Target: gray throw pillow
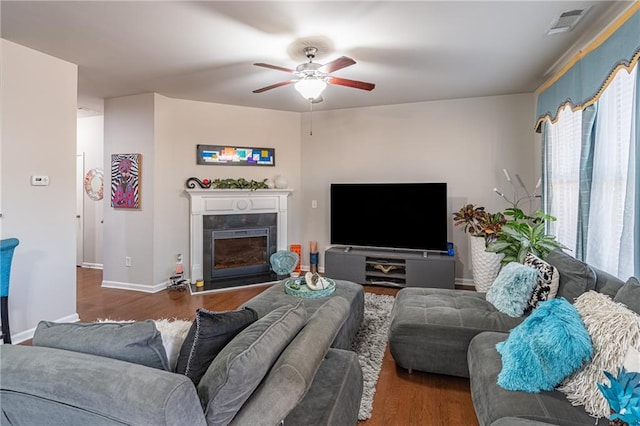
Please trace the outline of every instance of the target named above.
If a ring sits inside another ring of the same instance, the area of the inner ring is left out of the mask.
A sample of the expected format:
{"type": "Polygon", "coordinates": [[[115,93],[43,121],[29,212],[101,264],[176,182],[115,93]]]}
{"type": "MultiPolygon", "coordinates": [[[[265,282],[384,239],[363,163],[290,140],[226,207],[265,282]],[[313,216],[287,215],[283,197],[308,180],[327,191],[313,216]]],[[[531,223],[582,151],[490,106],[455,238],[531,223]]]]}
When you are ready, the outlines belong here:
{"type": "Polygon", "coordinates": [[[631,310],[639,314],[640,314],[640,283],[637,278],[631,276],[624,285],[617,293],[613,300],[622,304],[626,306],[631,310]]]}
{"type": "Polygon", "coordinates": [[[297,334],[306,321],[306,311],[301,299],[296,305],[287,305],[277,308],[246,328],[221,350],[209,367],[197,387],[198,394],[203,407],[208,425],[225,425],[229,423],[258,386],[284,349],[297,334]]]}
{"type": "Polygon", "coordinates": [[[239,333],[258,318],[257,314],[253,309],[247,308],[233,311],[217,312],[210,311],[199,307],[192,325],[181,347],[177,360],[175,372],[187,376],[197,385],[211,363],[221,350],[227,344],[239,333]]]}
{"type": "Polygon", "coordinates": [[[32,342],[32,346],[41,346],[91,354],[125,361],[165,370],[170,370],[168,360],[160,332],[156,328],[154,321],[147,320],[138,322],[122,323],[103,322],[99,323],[58,323],[46,321],[40,321],[35,331],[32,342]]]}
{"type": "Polygon", "coordinates": [[[559,249],[554,249],[543,259],[548,263],[556,268],[560,276],[557,297],[563,297],[573,304],[576,298],[590,290],[594,290],[596,285],[596,275],[592,268],[585,263],[578,260],[559,249]]]}

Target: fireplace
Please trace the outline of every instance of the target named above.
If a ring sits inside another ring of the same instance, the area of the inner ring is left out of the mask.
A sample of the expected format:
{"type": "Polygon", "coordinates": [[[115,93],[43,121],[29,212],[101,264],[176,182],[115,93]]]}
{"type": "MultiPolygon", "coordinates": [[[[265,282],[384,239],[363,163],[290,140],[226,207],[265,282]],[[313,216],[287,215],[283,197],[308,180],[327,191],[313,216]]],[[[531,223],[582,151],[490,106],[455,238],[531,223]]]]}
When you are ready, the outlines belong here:
{"type": "Polygon", "coordinates": [[[287,236],[287,198],[292,190],[237,190],[187,189],[191,201],[190,240],[190,263],[189,268],[192,291],[216,290],[244,285],[264,283],[275,279],[275,275],[271,270],[269,257],[278,250],[288,249],[287,236]],[[195,284],[196,280],[204,280],[205,287],[196,289],[195,284]]]}
{"type": "Polygon", "coordinates": [[[213,231],[211,239],[211,262],[210,267],[212,280],[221,277],[231,277],[258,274],[264,274],[269,272],[269,260],[270,256],[269,249],[269,228],[259,228],[257,229],[248,229],[224,231],[213,231]]]}
{"type": "Polygon", "coordinates": [[[203,280],[213,282],[212,286],[218,288],[246,283],[248,279],[265,282],[271,279],[270,255],[277,251],[277,213],[267,213],[245,214],[206,215],[203,218],[203,263],[204,269],[203,280]],[[238,282],[238,278],[244,279],[238,282]]]}

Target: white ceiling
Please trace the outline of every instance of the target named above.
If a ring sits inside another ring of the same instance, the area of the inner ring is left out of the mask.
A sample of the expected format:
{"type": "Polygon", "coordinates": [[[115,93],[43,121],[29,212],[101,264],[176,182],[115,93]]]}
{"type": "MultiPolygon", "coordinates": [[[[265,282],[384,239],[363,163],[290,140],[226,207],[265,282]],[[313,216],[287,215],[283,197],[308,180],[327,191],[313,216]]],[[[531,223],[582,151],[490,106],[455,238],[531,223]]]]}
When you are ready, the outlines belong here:
{"type": "Polygon", "coordinates": [[[633,3],[625,1],[358,1],[254,1],[19,1],[1,0],[0,5],[0,33],[3,38],[79,65],[79,107],[101,110],[101,99],[150,92],[155,92],[168,97],[289,111],[309,111],[309,104],[289,85],[254,95],[253,90],[291,78],[286,72],[253,66],[256,61],[289,68],[306,61],[301,51],[305,45],[316,45],[320,50],[315,62],[325,63],[344,55],[352,58],[358,63],[335,72],[335,76],[375,83],[377,87],[371,92],[331,84],[324,92],[324,101],[314,105],[314,110],[321,110],[461,98],[534,92],[567,57],[566,52],[574,51],[595,37],[609,22],[633,3]],[[563,11],[587,7],[591,9],[572,32],[550,35],[545,34],[553,22],[563,11]]]}

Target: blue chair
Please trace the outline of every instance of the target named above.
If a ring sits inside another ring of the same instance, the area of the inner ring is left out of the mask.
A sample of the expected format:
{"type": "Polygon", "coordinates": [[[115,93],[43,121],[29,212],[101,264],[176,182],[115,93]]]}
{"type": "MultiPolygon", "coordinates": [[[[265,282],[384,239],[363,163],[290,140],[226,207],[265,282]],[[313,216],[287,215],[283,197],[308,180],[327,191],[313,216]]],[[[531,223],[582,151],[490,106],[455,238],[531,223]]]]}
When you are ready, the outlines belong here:
{"type": "Polygon", "coordinates": [[[11,337],[9,325],[8,308],[8,297],[9,291],[10,275],[12,260],[15,248],[19,243],[18,238],[9,238],[7,239],[0,240],[0,288],[1,330],[3,342],[6,344],[11,344],[11,337]]]}

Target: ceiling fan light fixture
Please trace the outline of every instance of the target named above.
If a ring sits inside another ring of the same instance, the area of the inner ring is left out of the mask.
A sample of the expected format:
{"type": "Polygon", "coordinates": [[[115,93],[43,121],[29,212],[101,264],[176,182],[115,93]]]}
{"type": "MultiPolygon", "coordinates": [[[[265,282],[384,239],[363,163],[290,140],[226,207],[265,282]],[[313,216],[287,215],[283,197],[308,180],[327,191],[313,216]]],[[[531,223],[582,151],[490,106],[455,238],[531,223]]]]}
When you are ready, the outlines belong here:
{"type": "Polygon", "coordinates": [[[307,100],[312,101],[317,98],[320,97],[327,85],[326,81],[316,78],[305,78],[298,81],[295,85],[296,90],[307,100]]]}

